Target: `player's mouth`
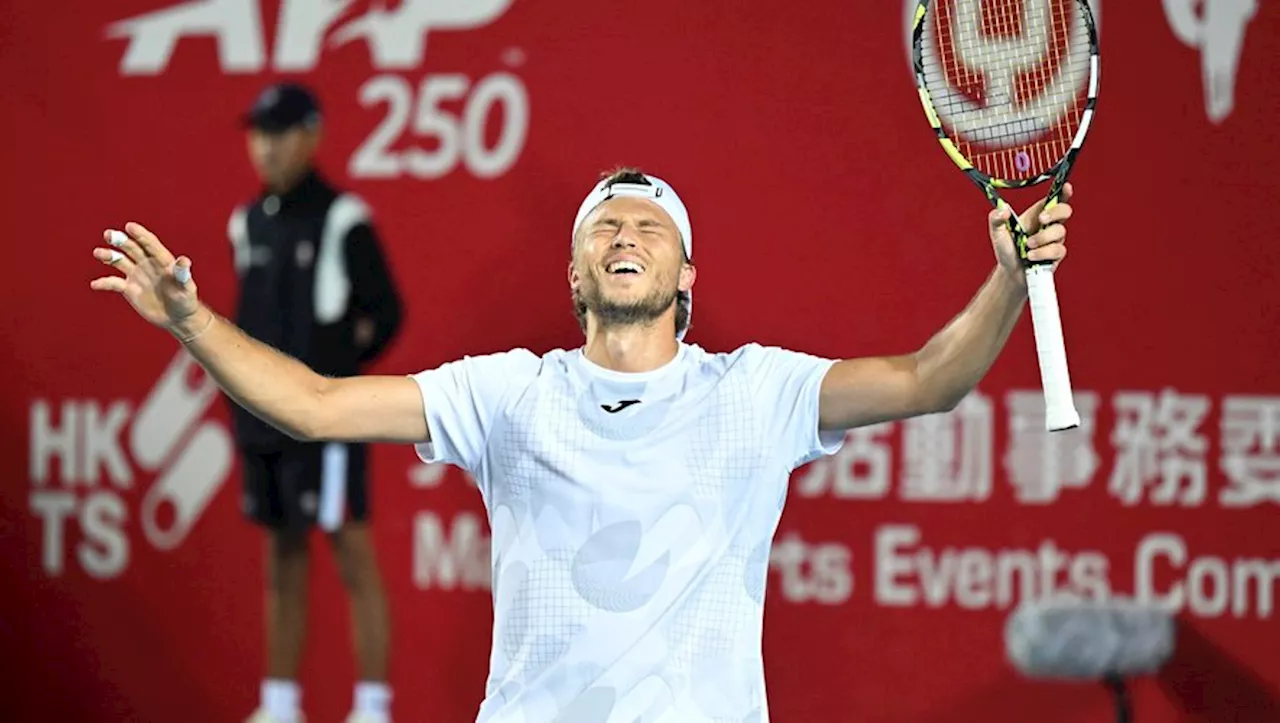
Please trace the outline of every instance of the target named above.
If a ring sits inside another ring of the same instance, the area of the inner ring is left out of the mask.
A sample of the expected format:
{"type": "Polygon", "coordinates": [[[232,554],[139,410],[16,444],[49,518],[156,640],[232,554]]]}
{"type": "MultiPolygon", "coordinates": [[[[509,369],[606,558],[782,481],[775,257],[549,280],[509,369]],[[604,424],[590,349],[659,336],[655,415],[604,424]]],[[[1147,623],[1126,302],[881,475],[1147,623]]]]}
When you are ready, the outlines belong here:
{"type": "Polygon", "coordinates": [[[644,273],[644,266],[635,261],[629,260],[618,260],[606,264],[605,269],[606,274],[615,276],[626,275],[639,275],[644,273]]]}

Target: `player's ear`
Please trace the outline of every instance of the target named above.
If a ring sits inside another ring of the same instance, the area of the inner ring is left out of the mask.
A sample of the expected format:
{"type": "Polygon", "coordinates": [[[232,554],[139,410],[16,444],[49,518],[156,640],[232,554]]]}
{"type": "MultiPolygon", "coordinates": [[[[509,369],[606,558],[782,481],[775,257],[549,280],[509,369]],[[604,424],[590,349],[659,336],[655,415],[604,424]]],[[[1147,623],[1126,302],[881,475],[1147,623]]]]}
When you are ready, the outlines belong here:
{"type": "Polygon", "coordinates": [[[579,283],[579,276],[574,263],[572,260],[568,263],[567,274],[568,281],[571,289],[576,289],[579,283]]]}
{"type": "Polygon", "coordinates": [[[696,280],[696,268],[690,261],[683,264],[679,277],[678,288],[681,291],[690,291],[696,280]]]}

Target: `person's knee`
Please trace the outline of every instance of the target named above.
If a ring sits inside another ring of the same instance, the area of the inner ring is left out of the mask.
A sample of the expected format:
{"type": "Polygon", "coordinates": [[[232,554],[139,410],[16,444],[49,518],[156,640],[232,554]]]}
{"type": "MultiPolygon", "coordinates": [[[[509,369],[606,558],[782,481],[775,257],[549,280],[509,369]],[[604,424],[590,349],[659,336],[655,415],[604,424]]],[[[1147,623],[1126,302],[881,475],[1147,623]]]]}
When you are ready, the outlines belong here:
{"type": "Polygon", "coordinates": [[[271,530],[268,547],[267,584],[274,591],[281,593],[297,592],[305,588],[307,567],[309,563],[309,542],[305,531],[286,529],[271,530]]]}
{"type": "Polygon", "coordinates": [[[335,550],[340,575],[346,588],[353,594],[376,592],[378,588],[378,571],[372,538],[367,527],[361,523],[350,523],[329,534],[330,540],[335,550]]]}

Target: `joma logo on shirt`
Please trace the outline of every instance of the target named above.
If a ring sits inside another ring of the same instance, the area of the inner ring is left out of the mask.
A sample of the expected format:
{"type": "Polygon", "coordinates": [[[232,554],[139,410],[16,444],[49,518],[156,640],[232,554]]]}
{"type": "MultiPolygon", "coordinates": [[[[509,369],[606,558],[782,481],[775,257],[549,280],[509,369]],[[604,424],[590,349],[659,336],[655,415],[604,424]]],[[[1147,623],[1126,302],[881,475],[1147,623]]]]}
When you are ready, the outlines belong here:
{"type": "Polygon", "coordinates": [[[617,413],[630,406],[640,403],[640,400],[631,399],[633,400],[622,400],[613,405],[602,404],[601,408],[607,412],[611,413],[617,413]]]}

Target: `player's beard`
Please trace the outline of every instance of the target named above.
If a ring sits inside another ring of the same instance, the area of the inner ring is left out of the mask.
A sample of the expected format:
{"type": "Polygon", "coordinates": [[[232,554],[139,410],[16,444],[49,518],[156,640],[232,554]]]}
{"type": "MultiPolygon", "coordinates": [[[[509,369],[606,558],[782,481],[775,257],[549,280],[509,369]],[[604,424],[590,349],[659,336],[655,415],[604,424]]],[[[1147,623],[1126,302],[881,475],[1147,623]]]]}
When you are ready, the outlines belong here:
{"type": "Polygon", "coordinates": [[[593,275],[588,282],[580,285],[575,294],[578,304],[596,317],[603,328],[647,325],[659,318],[675,304],[678,290],[675,284],[663,283],[663,279],[657,279],[651,291],[639,299],[624,301],[607,298],[597,278],[593,275]]]}

